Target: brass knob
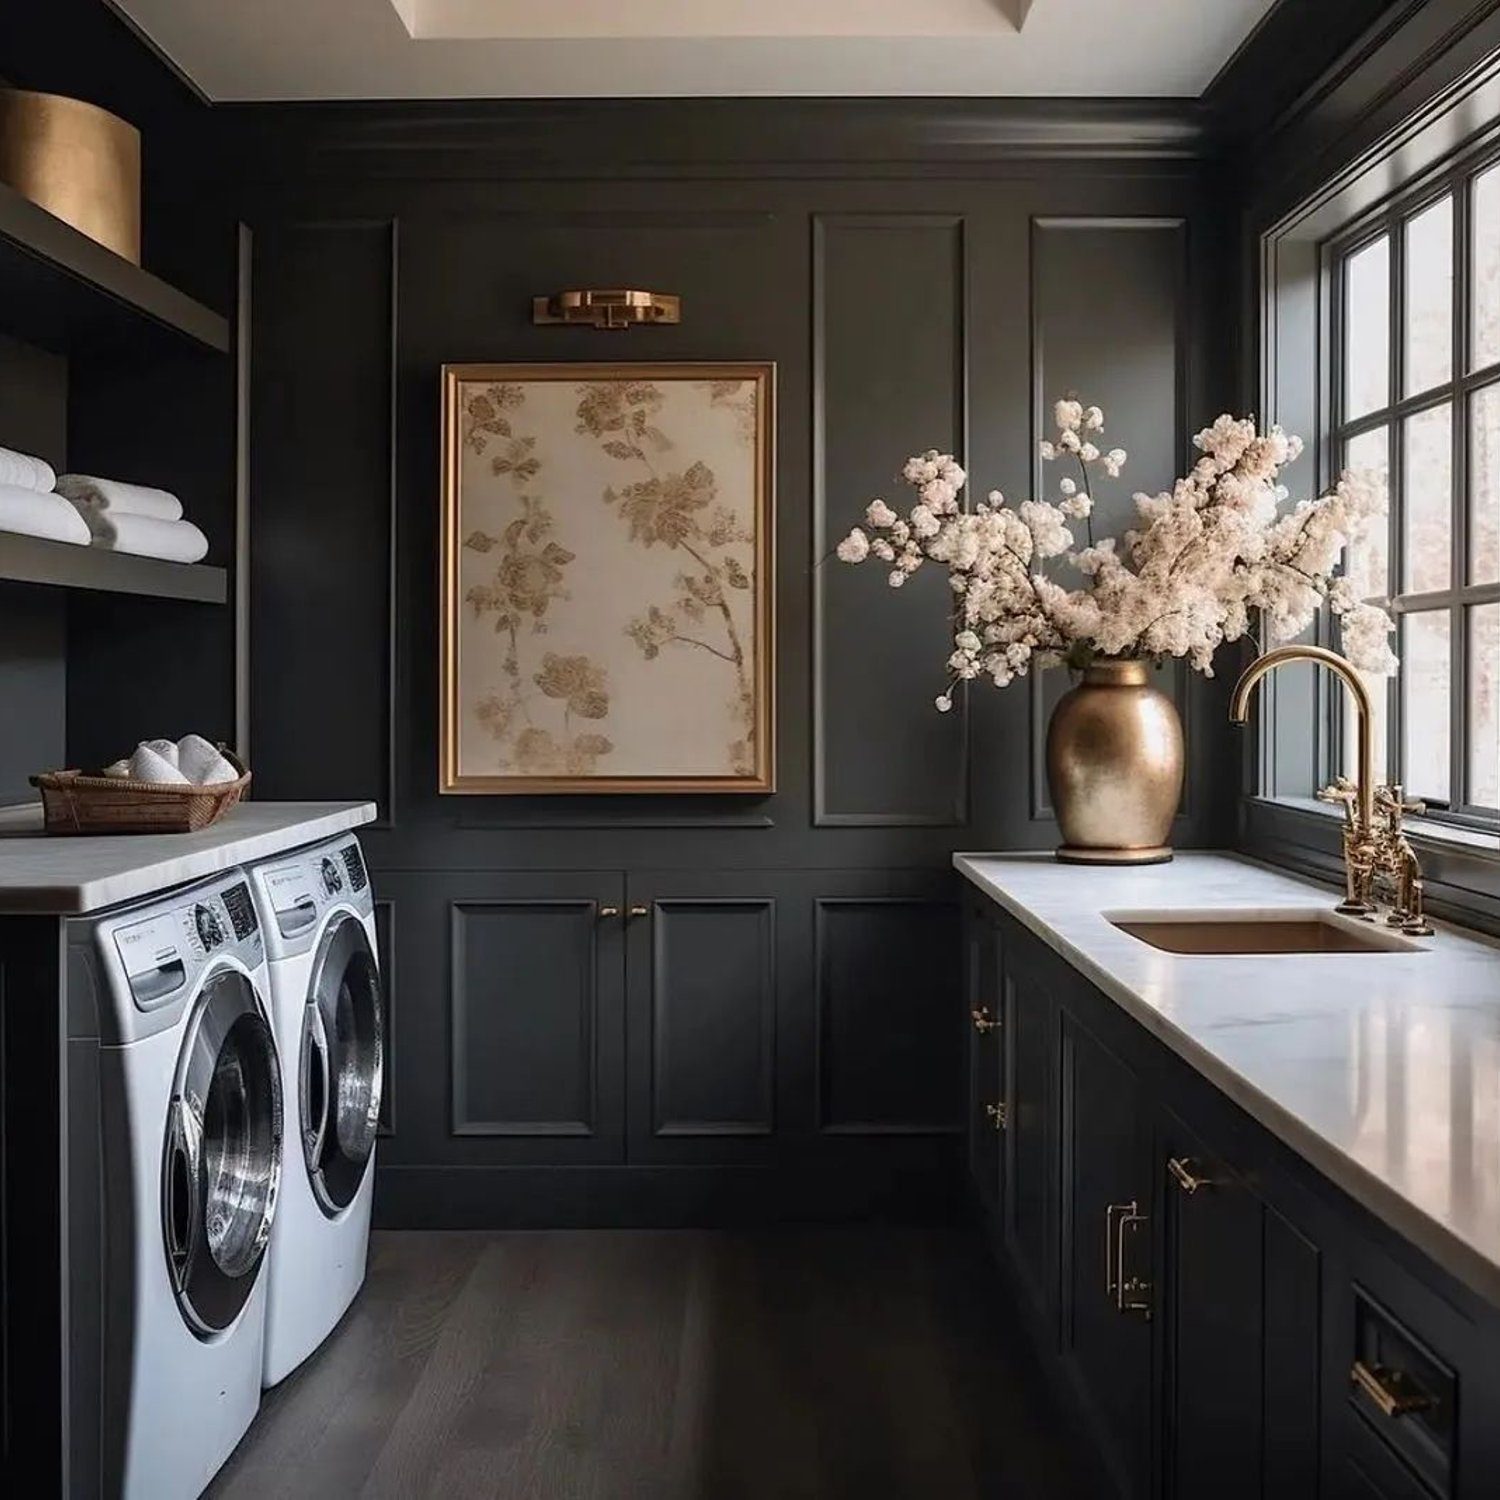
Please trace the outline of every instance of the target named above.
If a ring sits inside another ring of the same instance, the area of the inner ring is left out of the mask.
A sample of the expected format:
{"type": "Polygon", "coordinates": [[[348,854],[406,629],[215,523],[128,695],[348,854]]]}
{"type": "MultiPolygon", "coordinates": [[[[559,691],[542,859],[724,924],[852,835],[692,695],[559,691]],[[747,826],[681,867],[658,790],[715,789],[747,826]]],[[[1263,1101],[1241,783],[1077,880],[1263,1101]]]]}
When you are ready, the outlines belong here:
{"type": "Polygon", "coordinates": [[[603,905],[598,908],[598,915],[601,919],[606,918],[612,918],[620,915],[620,907],[613,905],[603,905]]]}
{"type": "Polygon", "coordinates": [[[647,906],[643,905],[632,905],[629,909],[629,916],[632,918],[639,918],[649,915],[649,910],[647,906]]]}
{"type": "Polygon", "coordinates": [[[1008,1107],[1003,1101],[996,1103],[986,1103],[985,1108],[986,1114],[992,1122],[996,1131],[1002,1131],[1006,1128],[1008,1121],[1008,1107]]]}
{"type": "Polygon", "coordinates": [[[987,1033],[997,1028],[999,1024],[990,1014],[988,1007],[982,1005],[971,1009],[971,1020],[975,1030],[982,1034],[987,1033]]]}

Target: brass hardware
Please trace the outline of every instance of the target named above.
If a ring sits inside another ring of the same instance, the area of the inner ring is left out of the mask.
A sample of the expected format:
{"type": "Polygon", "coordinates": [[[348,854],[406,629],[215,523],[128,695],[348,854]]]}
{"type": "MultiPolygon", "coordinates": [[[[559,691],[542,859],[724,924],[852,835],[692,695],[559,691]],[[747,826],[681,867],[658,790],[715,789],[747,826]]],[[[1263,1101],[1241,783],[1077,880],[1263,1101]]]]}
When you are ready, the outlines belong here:
{"type": "Polygon", "coordinates": [[[1373,742],[1373,707],[1369,692],[1359,674],[1345,658],[1325,648],[1290,644],[1262,655],[1244,671],[1233,692],[1230,711],[1231,722],[1242,725],[1247,721],[1250,695],[1262,678],[1279,666],[1299,660],[1324,666],[1342,680],[1354,704],[1357,727],[1357,774],[1354,780],[1341,776],[1317,794],[1320,800],[1344,806],[1343,842],[1346,896],[1336,909],[1342,913],[1373,918],[1378,891],[1390,891],[1390,909],[1386,922],[1412,936],[1430,936],[1434,932],[1423,911],[1424,887],[1420,865],[1401,827],[1405,813],[1421,813],[1422,804],[1405,800],[1400,786],[1388,787],[1375,783],[1373,742]]]}
{"type": "Polygon", "coordinates": [[[601,918],[611,918],[620,916],[620,907],[613,905],[603,905],[598,908],[598,916],[601,918]]]}
{"type": "Polygon", "coordinates": [[[1008,1123],[1008,1106],[1003,1102],[985,1104],[985,1111],[997,1132],[1006,1130],[1008,1123]]]}
{"type": "Polygon", "coordinates": [[[981,1034],[987,1033],[998,1028],[999,1022],[991,1016],[987,1006],[981,1005],[971,1009],[971,1019],[974,1029],[981,1034]]]}
{"type": "Polygon", "coordinates": [[[649,915],[649,910],[647,906],[643,905],[632,905],[629,909],[629,916],[632,918],[641,918],[649,915]]]}
{"type": "Polygon", "coordinates": [[[639,290],[617,289],[576,289],[533,298],[533,323],[540,325],[579,325],[608,330],[620,330],[643,325],[678,325],[681,321],[681,304],[679,296],[639,290]]]}
{"type": "Polygon", "coordinates": [[[1214,1186],[1212,1180],[1198,1176],[1194,1170],[1195,1164],[1192,1158],[1169,1157],[1167,1161],[1168,1170],[1182,1191],[1188,1195],[1192,1195],[1203,1189],[1214,1186]]]}
{"type": "Polygon", "coordinates": [[[1128,660],[1091,663],[1080,682],[1059,701],[1048,724],[1046,747],[1047,776],[1063,842],[1055,856],[1062,862],[1098,864],[1147,864],[1171,860],[1170,828],[1180,802],[1184,771],[1184,743],[1180,718],[1172,700],[1150,684],[1147,662],[1128,660]]]}
{"type": "Polygon", "coordinates": [[[36,204],[135,265],[140,263],[141,145],[138,129],[96,105],[62,96],[17,89],[0,89],[0,179],[36,204]]]}
{"type": "Polygon", "coordinates": [[[1437,1404],[1435,1398],[1415,1385],[1410,1376],[1401,1371],[1378,1365],[1367,1365],[1363,1360],[1355,1359],[1350,1372],[1351,1382],[1364,1392],[1386,1418],[1393,1418],[1429,1410],[1437,1404]]]}
{"type": "Polygon", "coordinates": [[[1136,1199],[1126,1203],[1106,1205],[1105,1292],[1114,1302],[1117,1313],[1138,1313],[1148,1322],[1151,1318],[1151,1285],[1148,1279],[1126,1275],[1126,1238],[1148,1222],[1148,1217],[1140,1212],[1136,1199]]]}

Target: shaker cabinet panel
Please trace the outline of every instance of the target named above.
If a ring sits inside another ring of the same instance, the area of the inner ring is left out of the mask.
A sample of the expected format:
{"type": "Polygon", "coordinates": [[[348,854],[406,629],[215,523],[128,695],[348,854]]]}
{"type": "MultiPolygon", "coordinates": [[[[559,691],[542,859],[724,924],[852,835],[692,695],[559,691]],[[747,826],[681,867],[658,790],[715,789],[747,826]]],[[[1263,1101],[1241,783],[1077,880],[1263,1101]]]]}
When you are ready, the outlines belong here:
{"type": "Polygon", "coordinates": [[[983,906],[967,910],[965,990],[969,1032],[969,1087],[968,1162],[972,1182],[992,1227],[998,1225],[1002,1193],[1002,1160],[1007,1114],[1003,1065],[1004,1039],[1000,985],[1000,929],[983,906]]]}
{"type": "Polygon", "coordinates": [[[1067,1014],[1061,1032],[1062,1306],[1061,1341],[1064,1363],[1090,1416],[1103,1461],[1122,1496],[1146,1494],[1151,1407],[1152,1345],[1150,1320],[1156,1295],[1152,1277],[1150,1131],[1138,1082],[1129,1068],[1067,1014]]]}
{"type": "Polygon", "coordinates": [[[1054,1335],[1058,1292],[1056,1074],[1058,1009],[1046,988],[1009,948],[1001,985],[1001,1022],[1006,1041],[1003,1058],[1007,1128],[1002,1137],[1006,1188],[1003,1215],[1005,1248],[1032,1321],[1050,1337],[1054,1335]]]}
{"type": "MultiPolygon", "coordinates": [[[[1212,1494],[1224,1500],[1258,1500],[1262,1494],[1263,1288],[1264,1280],[1263,1205],[1227,1167],[1173,1121],[1163,1129],[1159,1188],[1164,1236],[1161,1307],[1164,1354],[1164,1491],[1173,1500],[1212,1494]]],[[[1295,1469],[1292,1454],[1281,1454],[1277,1464],[1283,1474],[1295,1469]]]]}

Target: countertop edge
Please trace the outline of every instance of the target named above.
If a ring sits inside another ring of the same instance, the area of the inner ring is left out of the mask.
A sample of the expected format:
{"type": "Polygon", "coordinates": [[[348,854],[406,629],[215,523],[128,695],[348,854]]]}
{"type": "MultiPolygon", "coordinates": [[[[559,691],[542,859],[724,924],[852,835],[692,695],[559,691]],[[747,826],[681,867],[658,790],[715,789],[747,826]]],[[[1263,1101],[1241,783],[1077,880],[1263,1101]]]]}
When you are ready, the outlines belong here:
{"type": "MultiPolygon", "coordinates": [[[[1111,972],[1092,960],[1016,897],[992,883],[978,867],[979,862],[1009,856],[955,852],[952,866],[973,886],[1006,911],[1178,1057],[1325,1178],[1487,1302],[1500,1307],[1500,1264],[1356,1160],[1172,1023],[1111,972]]],[[[1215,851],[1235,859],[1234,851],[1215,851]]]]}
{"type": "Polygon", "coordinates": [[[325,839],[374,821],[379,813],[373,801],[371,802],[284,804],[290,820],[283,826],[250,832],[209,847],[191,847],[179,853],[169,852],[127,870],[113,872],[76,884],[41,882],[22,891],[0,891],[0,916],[80,916],[206,878],[232,867],[325,839]],[[298,805],[321,809],[301,819],[294,815],[298,805]]]}

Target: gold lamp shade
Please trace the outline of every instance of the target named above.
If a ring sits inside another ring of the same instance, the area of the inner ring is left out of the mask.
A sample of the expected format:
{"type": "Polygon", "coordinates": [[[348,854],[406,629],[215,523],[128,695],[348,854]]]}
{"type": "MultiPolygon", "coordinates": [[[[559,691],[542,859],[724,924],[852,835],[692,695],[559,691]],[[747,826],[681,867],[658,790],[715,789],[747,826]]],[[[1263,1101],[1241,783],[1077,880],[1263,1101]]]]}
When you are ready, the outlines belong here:
{"type": "Polygon", "coordinates": [[[136,128],[98,106],[67,97],[16,89],[0,89],[0,179],[41,207],[134,264],[140,263],[141,145],[136,128]]]}

